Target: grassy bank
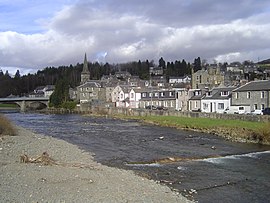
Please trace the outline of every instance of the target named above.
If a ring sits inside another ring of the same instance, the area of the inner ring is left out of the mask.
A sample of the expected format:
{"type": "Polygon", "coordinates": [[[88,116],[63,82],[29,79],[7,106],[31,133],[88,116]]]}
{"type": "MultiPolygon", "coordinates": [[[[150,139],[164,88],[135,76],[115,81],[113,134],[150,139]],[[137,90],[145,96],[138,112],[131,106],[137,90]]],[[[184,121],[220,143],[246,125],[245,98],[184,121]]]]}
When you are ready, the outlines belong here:
{"type": "Polygon", "coordinates": [[[0,108],[19,108],[18,105],[14,104],[1,104],[0,102],[0,108]]]}
{"type": "Polygon", "coordinates": [[[207,118],[190,118],[186,117],[166,116],[157,116],[135,117],[117,116],[118,118],[135,119],[151,124],[168,127],[173,127],[179,129],[190,130],[208,133],[213,134],[224,137],[227,139],[234,141],[247,142],[254,142],[266,144],[270,144],[270,123],[253,122],[249,121],[233,120],[211,119],[207,118]]]}
{"type": "Polygon", "coordinates": [[[10,135],[12,136],[16,134],[16,132],[15,128],[11,122],[4,116],[0,114],[0,137],[4,135],[10,135]]]}

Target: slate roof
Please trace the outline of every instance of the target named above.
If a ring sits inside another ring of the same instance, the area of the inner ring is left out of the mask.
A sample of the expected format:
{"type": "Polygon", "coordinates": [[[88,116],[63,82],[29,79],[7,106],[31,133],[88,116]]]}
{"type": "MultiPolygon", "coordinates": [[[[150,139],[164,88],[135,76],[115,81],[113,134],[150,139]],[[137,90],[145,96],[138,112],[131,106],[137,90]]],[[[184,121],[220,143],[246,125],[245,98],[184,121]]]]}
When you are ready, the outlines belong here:
{"type": "Polygon", "coordinates": [[[222,99],[220,100],[224,99],[227,99],[231,97],[231,93],[233,89],[234,91],[235,87],[225,87],[223,88],[213,88],[212,91],[212,95],[210,96],[206,96],[202,99],[222,99]],[[230,92],[229,95],[225,96],[221,96],[221,92],[223,92],[226,91],[230,92]]]}
{"type": "Polygon", "coordinates": [[[98,83],[96,82],[87,82],[79,86],[79,88],[84,88],[89,87],[98,88],[102,86],[98,83]]]}
{"type": "Polygon", "coordinates": [[[269,92],[270,88],[270,80],[262,80],[258,81],[253,81],[246,84],[232,91],[234,91],[234,92],[251,91],[257,91],[268,90],[269,92]]]}

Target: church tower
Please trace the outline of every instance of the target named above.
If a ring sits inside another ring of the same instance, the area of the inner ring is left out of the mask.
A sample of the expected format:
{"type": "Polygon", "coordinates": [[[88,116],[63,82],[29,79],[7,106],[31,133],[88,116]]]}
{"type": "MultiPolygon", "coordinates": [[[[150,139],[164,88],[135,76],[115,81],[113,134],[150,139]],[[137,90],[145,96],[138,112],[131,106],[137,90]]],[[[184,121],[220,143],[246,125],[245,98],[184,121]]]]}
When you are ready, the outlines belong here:
{"type": "Polygon", "coordinates": [[[88,68],[88,63],[86,55],[86,52],[85,54],[83,68],[81,75],[81,84],[83,84],[90,80],[90,72],[88,68]]]}

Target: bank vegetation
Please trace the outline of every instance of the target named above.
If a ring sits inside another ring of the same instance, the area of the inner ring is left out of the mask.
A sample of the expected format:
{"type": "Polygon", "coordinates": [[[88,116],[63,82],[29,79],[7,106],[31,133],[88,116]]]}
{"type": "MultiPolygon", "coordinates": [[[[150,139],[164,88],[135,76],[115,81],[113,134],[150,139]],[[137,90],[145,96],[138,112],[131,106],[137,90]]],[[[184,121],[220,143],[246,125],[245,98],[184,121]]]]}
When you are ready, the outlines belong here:
{"type": "Polygon", "coordinates": [[[135,119],[140,121],[144,123],[166,127],[171,127],[183,130],[189,130],[211,134],[223,137],[229,140],[233,141],[242,142],[257,143],[266,144],[270,145],[270,122],[259,122],[236,120],[213,119],[209,118],[192,118],[188,117],[168,116],[121,116],[117,115],[116,118],[129,119],[135,119]]]}
{"type": "Polygon", "coordinates": [[[0,114],[0,137],[4,135],[9,135],[11,136],[16,135],[16,131],[14,126],[13,126],[12,122],[3,115],[0,114]]]}

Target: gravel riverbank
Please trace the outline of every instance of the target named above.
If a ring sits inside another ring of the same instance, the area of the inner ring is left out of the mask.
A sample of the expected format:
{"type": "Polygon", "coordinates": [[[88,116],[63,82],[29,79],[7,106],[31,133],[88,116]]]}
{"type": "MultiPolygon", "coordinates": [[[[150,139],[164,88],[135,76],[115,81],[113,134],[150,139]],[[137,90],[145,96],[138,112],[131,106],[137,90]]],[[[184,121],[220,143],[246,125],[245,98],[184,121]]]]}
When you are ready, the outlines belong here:
{"type": "Polygon", "coordinates": [[[102,165],[94,161],[92,155],[81,150],[76,146],[54,138],[35,134],[28,130],[18,127],[18,136],[5,136],[0,138],[0,201],[3,202],[101,202],[180,202],[190,202],[184,197],[165,186],[159,184],[154,181],[135,175],[132,171],[127,171],[102,165]],[[41,163],[20,163],[20,155],[25,153],[31,158],[35,158],[41,155],[43,152],[47,152],[50,157],[54,159],[56,164],[50,165],[44,165],[41,163]]]}

